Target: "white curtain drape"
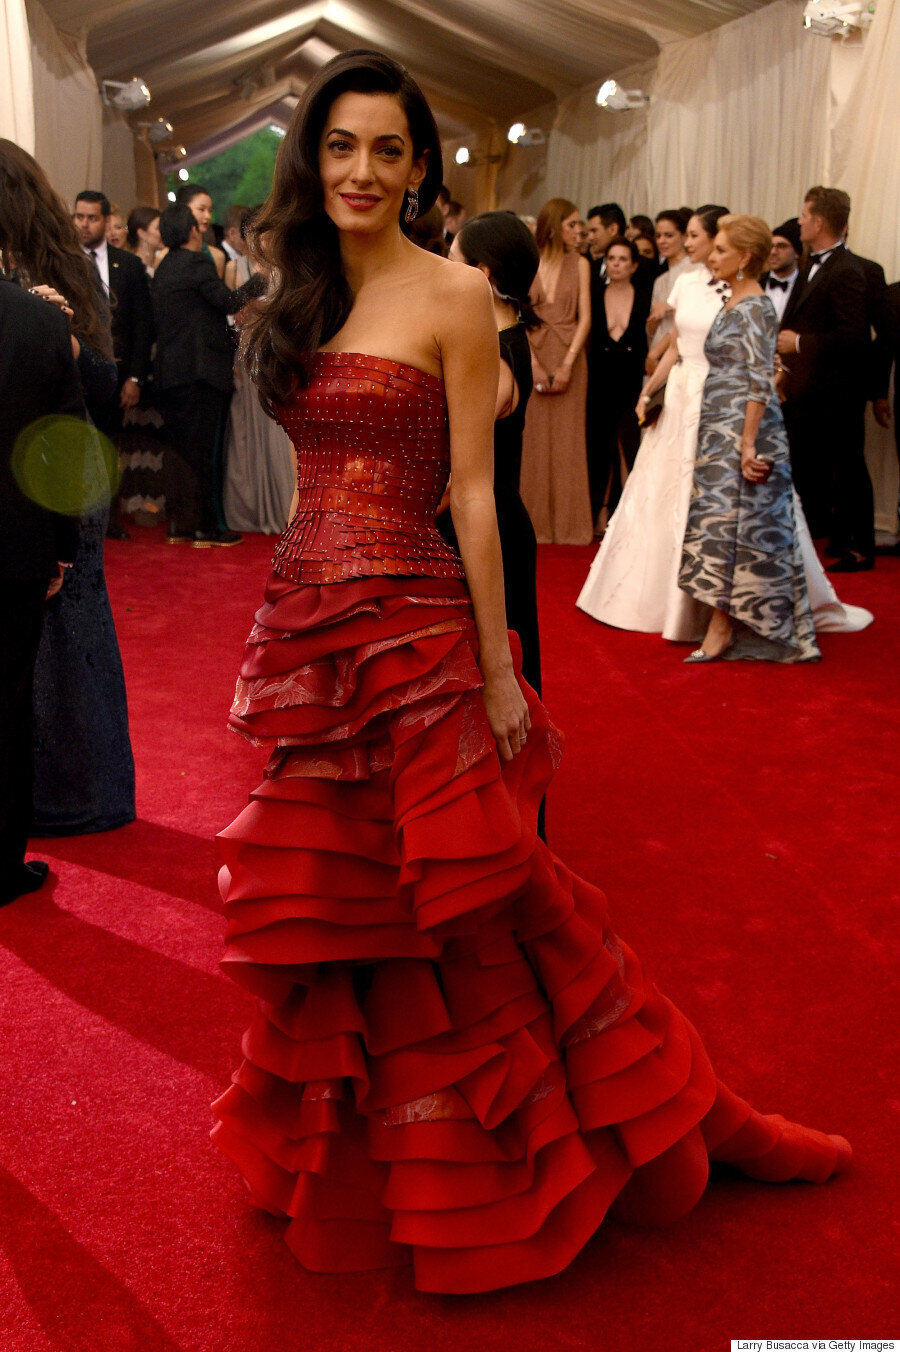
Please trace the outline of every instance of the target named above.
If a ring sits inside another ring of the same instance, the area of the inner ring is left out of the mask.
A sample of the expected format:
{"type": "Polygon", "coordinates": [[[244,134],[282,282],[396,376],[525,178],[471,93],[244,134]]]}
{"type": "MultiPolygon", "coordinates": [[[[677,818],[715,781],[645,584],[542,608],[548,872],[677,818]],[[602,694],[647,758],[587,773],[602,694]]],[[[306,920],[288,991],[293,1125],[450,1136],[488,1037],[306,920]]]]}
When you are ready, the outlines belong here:
{"type": "Polygon", "coordinates": [[[60,33],[37,0],[26,0],[28,23],[31,40],[31,66],[34,89],[35,155],[56,190],[70,205],[81,188],[102,186],[102,105],[95,76],[86,59],[83,40],[60,33]]]}
{"type": "Polygon", "coordinates": [[[900,136],[898,132],[898,91],[900,87],[900,0],[878,0],[873,21],[864,43],[855,90],[847,100],[835,126],[833,140],[833,182],[848,191],[852,199],[851,244],[855,251],[882,262],[889,280],[900,277],[900,136]]]}
{"type": "Polygon", "coordinates": [[[0,136],[14,142],[29,153],[33,153],[35,136],[33,91],[30,52],[30,42],[24,0],[0,0],[0,136]]]}
{"type": "MultiPolygon", "coordinates": [[[[646,109],[614,115],[596,107],[593,86],[561,105],[548,149],[548,173],[541,194],[570,196],[585,208],[595,201],[618,200],[631,212],[709,201],[721,202],[738,211],[751,211],[775,223],[797,212],[803,190],[821,177],[828,139],[830,47],[803,30],[797,0],[779,0],[761,10],[708,33],[663,46],[655,68],[637,68],[619,81],[626,88],[633,84],[652,95],[646,109]]],[[[530,210],[540,205],[536,194],[528,204],[530,210]]]]}

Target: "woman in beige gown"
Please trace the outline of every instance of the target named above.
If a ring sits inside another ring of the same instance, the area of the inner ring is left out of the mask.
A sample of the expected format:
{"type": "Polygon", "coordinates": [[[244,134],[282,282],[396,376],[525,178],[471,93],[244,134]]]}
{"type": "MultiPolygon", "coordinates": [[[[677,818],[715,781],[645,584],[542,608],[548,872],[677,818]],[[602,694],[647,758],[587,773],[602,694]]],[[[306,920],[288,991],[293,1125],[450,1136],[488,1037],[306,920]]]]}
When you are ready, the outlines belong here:
{"type": "Polygon", "coordinates": [[[535,389],[528,406],[524,428],[521,495],[533,523],[539,543],[590,544],[592,528],[585,437],[587,368],[584,345],[590,329],[590,266],[577,250],[579,212],[572,202],[556,198],[545,204],[537,220],[536,239],[541,252],[541,264],[530,293],[532,304],[543,324],[529,333],[535,389]]]}

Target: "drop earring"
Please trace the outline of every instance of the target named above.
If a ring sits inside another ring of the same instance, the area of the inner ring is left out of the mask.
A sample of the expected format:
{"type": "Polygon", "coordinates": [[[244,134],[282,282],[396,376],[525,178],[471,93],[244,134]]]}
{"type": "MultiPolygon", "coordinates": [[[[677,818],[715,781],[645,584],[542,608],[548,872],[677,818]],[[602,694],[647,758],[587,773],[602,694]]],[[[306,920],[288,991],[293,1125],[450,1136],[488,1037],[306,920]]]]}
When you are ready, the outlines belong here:
{"type": "Polygon", "coordinates": [[[419,213],[419,207],[418,194],[416,189],[407,189],[408,200],[404,218],[406,223],[410,223],[416,219],[419,213]]]}
{"type": "Polygon", "coordinates": [[[741,282],[744,278],[744,273],[742,268],[739,268],[736,275],[736,279],[741,282]]]}

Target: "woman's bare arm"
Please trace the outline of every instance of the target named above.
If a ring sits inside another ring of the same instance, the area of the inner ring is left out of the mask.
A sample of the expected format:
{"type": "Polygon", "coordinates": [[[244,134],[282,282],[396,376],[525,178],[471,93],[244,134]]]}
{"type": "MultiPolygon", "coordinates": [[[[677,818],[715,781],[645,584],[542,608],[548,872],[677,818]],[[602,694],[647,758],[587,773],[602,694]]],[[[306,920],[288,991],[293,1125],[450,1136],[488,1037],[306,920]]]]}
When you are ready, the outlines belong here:
{"type": "Polygon", "coordinates": [[[576,328],[563,361],[553,374],[552,392],[556,394],[565,392],[568,387],[575,361],[582,350],[589,334],[591,325],[590,268],[586,258],[578,257],[578,315],[576,328]]]}
{"type": "Polygon", "coordinates": [[[473,606],[479,644],[479,664],[484,681],[484,700],[490,726],[502,757],[509,760],[519,748],[529,725],[527,707],[515,678],[507,634],[501,554],[493,490],[493,425],[499,386],[499,353],[490,286],[476,269],[441,269],[435,307],[442,320],[438,335],[449,415],[451,459],[450,505],[473,606]]]}

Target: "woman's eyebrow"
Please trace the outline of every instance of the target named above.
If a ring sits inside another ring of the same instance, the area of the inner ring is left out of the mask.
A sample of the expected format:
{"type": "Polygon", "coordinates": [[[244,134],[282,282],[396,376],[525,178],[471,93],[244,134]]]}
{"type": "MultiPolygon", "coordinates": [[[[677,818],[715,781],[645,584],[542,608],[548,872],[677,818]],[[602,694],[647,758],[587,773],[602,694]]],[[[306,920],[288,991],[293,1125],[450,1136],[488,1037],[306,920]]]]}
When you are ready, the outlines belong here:
{"type": "MultiPolygon", "coordinates": [[[[326,132],[327,136],[334,135],[340,135],[350,139],[357,139],[356,134],[350,131],[335,127],[326,132]]],[[[384,133],[376,136],[374,140],[396,140],[405,146],[405,140],[399,133],[384,133]]]]}

